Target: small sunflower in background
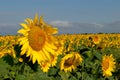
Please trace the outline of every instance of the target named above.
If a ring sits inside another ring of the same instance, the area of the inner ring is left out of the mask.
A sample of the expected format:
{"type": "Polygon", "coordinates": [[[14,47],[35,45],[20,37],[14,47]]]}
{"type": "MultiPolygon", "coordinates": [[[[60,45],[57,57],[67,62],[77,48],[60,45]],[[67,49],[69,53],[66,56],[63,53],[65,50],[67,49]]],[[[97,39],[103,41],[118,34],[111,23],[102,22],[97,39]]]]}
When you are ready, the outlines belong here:
{"type": "Polygon", "coordinates": [[[0,51],[0,58],[1,58],[8,53],[6,52],[8,51],[0,51]]]}
{"type": "Polygon", "coordinates": [[[4,48],[7,46],[0,46],[0,58],[1,58],[8,53],[8,50],[4,48]]]}
{"type": "Polygon", "coordinates": [[[110,56],[104,55],[103,57],[101,67],[102,65],[103,76],[107,77],[112,76],[112,72],[114,72],[116,61],[115,63],[115,58],[114,60],[112,53],[110,56]]]}
{"type": "Polygon", "coordinates": [[[16,54],[14,50],[14,47],[12,46],[7,46],[3,47],[4,46],[0,47],[0,58],[1,58],[6,55],[10,55],[11,57],[16,58],[16,54]]]}
{"type": "Polygon", "coordinates": [[[64,70],[66,72],[70,71],[70,73],[73,69],[74,71],[78,65],[80,65],[81,62],[82,64],[82,60],[83,60],[81,55],[77,52],[71,52],[70,54],[66,54],[62,59],[60,63],[60,70],[64,70]]]}
{"type": "Polygon", "coordinates": [[[101,38],[98,36],[92,36],[92,41],[93,39],[94,44],[99,44],[101,42],[101,38]]]}
{"type": "Polygon", "coordinates": [[[64,47],[64,42],[61,40],[62,41],[58,40],[53,44],[55,44],[57,48],[55,49],[56,53],[56,55],[61,55],[63,53],[64,47]]]}
{"type": "Polygon", "coordinates": [[[50,70],[51,64],[49,60],[45,60],[41,62],[40,65],[42,71],[44,72],[48,72],[49,68],[50,70]]]}
{"type": "Polygon", "coordinates": [[[54,37],[52,35],[57,33],[57,31],[58,33],[57,28],[53,28],[51,27],[53,26],[49,25],[43,21],[43,17],[41,15],[39,20],[38,18],[38,15],[36,14],[33,21],[31,18],[28,18],[24,21],[27,23],[22,23],[20,24],[23,28],[19,30],[18,29],[18,33],[23,34],[23,37],[19,38],[18,40],[20,44],[21,46],[22,44],[21,53],[19,54],[23,55],[26,54],[26,57],[30,57],[30,60],[32,60],[33,64],[37,61],[39,63],[41,62],[50,60],[51,56],[50,58],[50,53],[54,55],[55,53],[56,46],[54,44],[54,37]]]}
{"type": "Polygon", "coordinates": [[[58,57],[54,55],[50,55],[51,59],[52,60],[45,60],[40,63],[39,63],[42,71],[45,72],[49,72],[47,71],[51,68],[49,67],[54,67],[56,65],[58,57]]]}

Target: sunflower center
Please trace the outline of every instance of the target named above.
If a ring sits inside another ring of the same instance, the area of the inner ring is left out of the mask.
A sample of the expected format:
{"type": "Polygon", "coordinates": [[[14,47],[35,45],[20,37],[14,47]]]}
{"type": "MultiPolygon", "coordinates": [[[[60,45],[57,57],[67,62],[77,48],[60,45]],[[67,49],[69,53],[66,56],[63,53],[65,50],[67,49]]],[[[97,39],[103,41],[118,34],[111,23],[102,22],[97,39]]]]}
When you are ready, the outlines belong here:
{"type": "Polygon", "coordinates": [[[95,44],[96,42],[96,44],[99,43],[99,39],[98,36],[94,36],[93,40],[95,44]]]}
{"type": "Polygon", "coordinates": [[[109,67],[109,61],[106,59],[103,63],[102,65],[104,70],[107,70],[109,67]]]}
{"type": "Polygon", "coordinates": [[[75,59],[74,55],[73,57],[67,59],[64,64],[66,66],[64,67],[68,67],[72,65],[73,65],[75,59]]]}
{"type": "Polygon", "coordinates": [[[36,26],[32,28],[31,29],[28,36],[29,44],[33,50],[34,49],[36,51],[40,51],[44,45],[46,40],[45,34],[44,31],[39,28],[39,27],[36,26]]]}

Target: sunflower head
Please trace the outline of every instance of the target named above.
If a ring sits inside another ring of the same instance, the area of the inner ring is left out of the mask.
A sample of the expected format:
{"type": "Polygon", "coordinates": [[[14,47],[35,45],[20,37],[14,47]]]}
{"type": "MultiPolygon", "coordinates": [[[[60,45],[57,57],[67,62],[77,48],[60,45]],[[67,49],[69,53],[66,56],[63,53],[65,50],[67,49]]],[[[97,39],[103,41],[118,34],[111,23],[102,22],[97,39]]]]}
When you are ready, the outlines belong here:
{"type": "Polygon", "coordinates": [[[101,40],[99,36],[92,36],[92,40],[94,43],[95,44],[99,44],[101,40]]]}
{"type": "Polygon", "coordinates": [[[49,70],[51,65],[49,61],[44,61],[40,63],[41,70],[44,72],[48,72],[48,70],[49,70]]]}
{"type": "Polygon", "coordinates": [[[57,61],[57,58],[59,58],[55,55],[50,54],[50,59],[49,60],[45,60],[39,63],[41,67],[41,70],[44,72],[49,72],[47,71],[51,68],[49,67],[54,67],[56,65],[57,61]]]}
{"type": "Polygon", "coordinates": [[[56,41],[55,41],[54,45],[55,43],[56,47],[55,52],[56,50],[56,55],[61,55],[63,53],[64,47],[64,43],[62,41],[58,40],[56,41]]]}
{"type": "Polygon", "coordinates": [[[45,44],[46,38],[45,32],[37,26],[32,28],[31,29],[28,34],[28,38],[29,44],[33,50],[34,49],[36,51],[37,51],[41,50],[44,44],[45,44]]]}
{"type": "Polygon", "coordinates": [[[114,57],[113,59],[112,53],[110,56],[104,55],[102,60],[101,67],[102,65],[103,76],[107,77],[112,76],[112,72],[114,72],[115,64],[116,63],[114,57]]]}
{"type": "Polygon", "coordinates": [[[67,54],[62,58],[62,59],[60,63],[60,69],[65,71],[66,72],[70,71],[70,72],[75,69],[79,64],[80,66],[80,64],[82,61],[83,60],[80,54],[76,52],[71,52],[73,53],[67,54]]]}
{"type": "Polygon", "coordinates": [[[41,62],[42,62],[49,60],[50,60],[50,53],[54,55],[55,53],[56,46],[54,44],[54,39],[53,34],[57,33],[57,29],[52,27],[53,26],[48,25],[47,23],[43,21],[43,17],[41,16],[39,20],[38,15],[39,14],[36,14],[33,21],[31,18],[28,18],[24,21],[27,23],[21,23],[21,25],[23,28],[19,30],[18,29],[18,33],[24,34],[22,35],[24,36],[18,39],[18,40],[20,44],[21,46],[22,44],[21,53],[19,54],[24,55],[25,53],[28,58],[28,55],[34,64],[37,60],[39,64],[41,62]]]}

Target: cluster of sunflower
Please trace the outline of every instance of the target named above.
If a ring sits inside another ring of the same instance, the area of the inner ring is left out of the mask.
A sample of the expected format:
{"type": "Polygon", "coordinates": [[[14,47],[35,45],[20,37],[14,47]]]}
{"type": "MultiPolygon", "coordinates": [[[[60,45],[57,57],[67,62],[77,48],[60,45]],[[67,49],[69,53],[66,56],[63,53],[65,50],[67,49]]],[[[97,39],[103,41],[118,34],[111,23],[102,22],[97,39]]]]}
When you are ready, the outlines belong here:
{"type": "Polygon", "coordinates": [[[119,43],[120,39],[120,34],[118,33],[114,34],[116,33],[112,34],[101,33],[98,33],[94,34],[63,34],[56,37],[58,38],[64,42],[67,40],[71,41],[69,42],[71,43],[75,43],[73,42],[77,43],[78,47],[79,45],[83,45],[84,43],[84,45],[92,47],[96,45],[101,47],[102,48],[111,47],[120,48],[120,41],[119,43]],[[81,44],[80,42],[81,40],[81,44]]]}
{"type": "Polygon", "coordinates": [[[0,58],[8,54],[14,57],[15,59],[16,55],[14,49],[14,45],[17,44],[17,36],[16,38],[13,36],[0,36],[0,58]]]}
{"type": "MultiPolygon", "coordinates": [[[[119,49],[119,46],[118,48],[119,44],[117,44],[118,46],[113,46],[116,45],[116,44],[111,43],[114,45],[108,46],[106,46],[107,45],[110,45],[106,43],[108,43],[108,41],[104,44],[103,43],[102,41],[104,40],[103,37],[102,35],[102,37],[97,35],[90,34],[89,36],[87,35],[88,36],[83,35],[79,36],[81,35],[76,35],[76,34],[74,35],[63,35],[59,36],[59,38],[63,38],[60,36],[65,36],[63,37],[67,36],[66,37],[64,40],[65,43],[66,41],[67,45],[63,45],[65,46],[63,51],[66,53],[68,52],[77,51],[81,53],[80,56],[82,58],[79,58],[81,62],[83,61],[82,65],[81,65],[86,71],[87,73],[87,68],[91,67],[93,67],[97,69],[95,70],[94,70],[92,74],[94,74],[94,76],[98,74],[98,75],[101,75],[97,73],[99,73],[99,70],[98,69],[98,68],[102,70],[102,71],[100,71],[101,72],[102,72],[102,76],[104,76],[106,78],[112,76],[112,72],[115,72],[116,68],[116,65],[120,63],[119,62],[117,63],[116,64],[117,59],[116,61],[115,56],[113,56],[114,54],[109,53],[111,51],[108,51],[108,52],[106,50],[111,47],[112,48],[116,50],[117,49],[119,49]],[[101,44],[104,45],[104,46],[101,46],[101,44]],[[103,53],[106,51],[107,53],[103,53]],[[96,64],[95,65],[95,66],[92,65],[96,64]],[[97,70],[98,72],[96,72],[97,70]],[[75,37],[72,37],[73,36],[75,37]],[[89,67],[88,66],[89,64],[89,67]]],[[[63,60],[65,61],[64,63],[63,61],[64,67],[66,62],[68,65],[70,61],[69,60],[75,61],[71,59],[73,59],[72,57],[70,58],[65,59],[67,60],[63,60]]],[[[119,53],[119,50],[116,54],[116,57],[119,53]]],[[[71,72],[71,70],[69,70],[68,66],[67,69],[68,70],[71,72]]],[[[120,40],[115,40],[119,43],[118,41],[120,40]]],[[[80,70],[81,72],[84,70],[80,70]]],[[[91,70],[92,71],[88,73],[90,73],[93,71],[91,70]]],[[[65,67],[63,68],[65,69],[65,67]]]]}
{"type": "MultiPolygon", "coordinates": [[[[115,36],[100,34],[95,35],[89,34],[76,34],[68,35],[70,34],[57,35],[58,31],[58,29],[53,27],[45,22],[43,20],[43,16],[38,17],[37,13],[34,18],[34,19],[29,18],[25,19],[25,23],[23,23],[19,24],[24,27],[17,31],[20,35],[16,37],[18,38],[10,37],[6,38],[0,37],[0,58],[1,58],[8,54],[14,58],[19,57],[18,62],[14,61],[17,62],[11,66],[17,65],[21,65],[19,64],[24,63],[24,65],[26,65],[26,63],[31,66],[34,67],[33,65],[37,64],[43,72],[48,74],[48,76],[53,80],[53,77],[56,77],[55,80],[59,80],[63,79],[64,80],[79,80],[77,79],[88,80],[88,79],[95,80],[99,78],[99,79],[104,80],[104,78],[111,79],[119,79],[120,68],[120,57],[117,55],[120,55],[119,52],[120,45],[119,43],[120,37],[117,33],[115,36]],[[57,78],[61,78],[61,79],[59,79],[57,78]]],[[[17,72],[21,74],[24,69],[22,69],[24,66],[22,66],[20,71],[17,72]]],[[[17,74],[17,73],[13,69],[14,75],[15,78],[17,74]]],[[[12,71],[10,68],[9,72],[12,71]]]]}
{"type": "MultiPolygon", "coordinates": [[[[38,15],[36,13],[34,20],[28,18],[24,21],[27,23],[21,23],[21,27],[22,26],[24,27],[17,32],[23,34],[23,35],[24,36],[17,40],[21,43],[19,44],[22,45],[21,52],[20,54],[22,55],[26,54],[26,57],[30,57],[29,61],[30,60],[32,60],[33,64],[37,61],[38,64],[40,64],[41,68],[43,71],[44,72],[49,72],[47,71],[51,68],[49,67],[54,67],[56,65],[59,54],[66,55],[61,59],[60,64],[60,70],[64,70],[66,72],[70,71],[75,70],[77,66],[78,66],[82,63],[83,59],[83,58],[80,53],[80,51],[75,51],[74,48],[65,49],[68,51],[64,51],[64,44],[62,43],[66,41],[60,40],[55,39],[52,35],[56,34],[58,32],[57,29],[58,28],[54,28],[50,25],[49,25],[43,21],[43,17],[41,15],[40,19],[38,19],[38,15]],[[64,53],[62,54],[62,52],[66,52],[64,53]]],[[[108,55],[104,55],[102,59],[101,66],[102,66],[103,76],[112,76],[112,72],[114,72],[115,64],[115,59],[114,59],[112,54],[108,55]]],[[[87,43],[91,43],[89,47],[97,45],[101,42],[101,38],[97,36],[89,36],[89,41],[93,40],[92,41],[87,43]]],[[[74,40],[70,40],[70,42],[71,44],[76,42],[75,38],[74,40]]],[[[69,44],[69,46],[73,46],[71,45],[69,44]]],[[[83,41],[82,44],[84,43],[83,41]]],[[[76,43],[79,44],[81,43],[76,43]]],[[[71,39],[73,39],[72,37],[71,39]]],[[[82,40],[82,37],[81,38],[82,40]]]]}
{"type": "MultiPolygon", "coordinates": [[[[59,55],[62,54],[63,47],[63,43],[62,41],[60,42],[51,35],[58,33],[57,28],[50,27],[52,26],[50,25],[49,25],[43,21],[43,17],[41,15],[40,19],[38,19],[38,15],[36,14],[34,18],[34,20],[33,20],[29,18],[28,18],[24,21],[27,23],[21,23],[20,25],[24,27],[17,32],[23,34],[23,37],[19,38],[18,40],[20,44],[21,46],[22,44],[21,51],[20,55],[22,55],[26,54],[26,57],[29,57],[33,64],[36,62],[40,65],[42,70],[44,71],[42,72],[48,72],[48,71],[50,67],[54,67],[56,65],[57,61],[59,55]]],[[[74,68],[82,62],[82,58],[79,53],[70,53],[72,54],[67,54],[66,56],[62,58],[60,65],[60,69],[66,71],[64,72],[71,71],[73,70],[71,69],[76,69],[74,68]],[[69,67],[70,66],[72,67],[69,67]]]]}

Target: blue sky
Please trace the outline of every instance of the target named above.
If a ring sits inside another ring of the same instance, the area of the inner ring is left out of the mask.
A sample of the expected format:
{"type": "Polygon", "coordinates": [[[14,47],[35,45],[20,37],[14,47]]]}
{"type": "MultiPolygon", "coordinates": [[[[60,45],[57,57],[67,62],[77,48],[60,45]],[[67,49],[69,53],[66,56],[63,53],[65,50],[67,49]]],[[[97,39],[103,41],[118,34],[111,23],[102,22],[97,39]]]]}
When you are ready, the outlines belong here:
{"type": "Polygon", "coordinates": [[[54,27],[58,27],[59,31],[59,33],[89,33],[106,32],[120,32],[120,0],[1,0],[0,3],[0,34],[4,35],[5,34],[16,34],[17,30],[21,28],[22,27],[18,25],[22,22],[28,17],[33,18],[36,13],[37,13],[40,15],[44,15],[44,21],[54,26],[54,27]]]}

